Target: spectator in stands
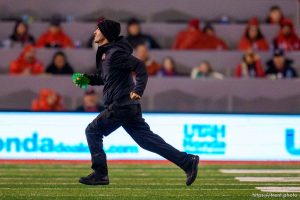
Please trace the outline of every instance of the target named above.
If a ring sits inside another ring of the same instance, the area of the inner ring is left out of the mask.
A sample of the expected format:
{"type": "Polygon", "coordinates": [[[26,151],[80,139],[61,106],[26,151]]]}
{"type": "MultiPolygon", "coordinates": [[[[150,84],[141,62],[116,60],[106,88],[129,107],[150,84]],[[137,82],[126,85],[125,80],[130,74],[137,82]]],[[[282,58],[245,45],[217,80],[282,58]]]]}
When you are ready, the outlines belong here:
{"type": "Polygon", "coordinates": [[[10,72],[11,74],[15,74],[30,75],[30,74],[35,75],[40,74],[44,72],[44,67],[42,63],[36,58],[36,53],[34,47],[31,45],[26,45],[23,50],[19,57],[10,64],[10,72]]]}
{"type": "Polygon", "coordinates": [[[202,61],[199,66],[195,67],[192,71],[191,74],[191,78],[194,79],[203,78],[218,79],[220,80],[224,78],[224,76],[222,74],[215,71],[213,69],[211,65],[208,61],[202,61]]]}
{"type": "Polygon", "coordinates": [[[249,77],[253,78],[260,77],[264,77],[265,75],[265,73],[259,57],[258,56],[258,55],[251,51],[249,51],[244,54],[242,62],[236,67],[235,72],[235,76],[238,77],[249,77]]]}
{"type": "Polygon", "coordinates": [[[203,33],[206,34],[207,39],[209,46],[208,45],[206,49],[226,50],[228,50],[228,47],[224,41],[216,35],[214,27],[209,23],[207,23],[203,28],[203,33]]]}
{"type": "Polygon", "coordinates": [[[267,69],[266,73],[268,78],[275,79],[290,78],[294,78],[298,77],[297,73],[293,67],[292,66],[293,61],[290,59],[286,58],[283,50],[279,49],[278,49],[274,51],[274,53],[273,58],[267,62],[267,69]]]}
{"type": "Polygon", "coordinates": [[[158,73],[158,76],[169,77],[175,76],[178,75],[176,71],[176,67],[175,62],[171,57],[165,57],[163,61],[163,63],[158,73]]]}
{"type": "Polygon", "coordinates": [[[94,89],[88,89],[84,92],[83,101],[83,105],[79,106],[76,110],[76,111],[83,112],[100,112],[104,110],[104,106],[101,105],[98,100],[98,96],[94,89]]]}
{"type": "Polygon", "coordinates": [[[199,25],[200,21],[197,19],[193,19],[189,21],[188,27],[184,30],[178,33],[174,43],[173,44],[172,48],[177,50],[192,49],[200,49],[202,44],[200,44],[205,42],[203,39],[203,34],[199,27],[199,25]]]}
{"type": "Polygon", "coordinates": [[[259,25],[257,18],[253,18],[250,20],[249,21],[244,34],[242,38],[240,40],[238,48],[243,51],[252,50],[250,49],[256,50],[265,51],[269,49],[269,47],[268,43],[264,37],[264,36],[261,31],[259,25]]]}
{"type": "Polygon", "coordinates": [[[276,5],[274,7],[273,5],[270,9],[268,16],[266,20],[267,23],[272,24],[279,24],[279,25],[283,22],[284,18],[283,12],[282,11],[280,7],[276,5]]]}
{"type": "Polygon", "coordinates": [[[135,57],[139,59],[144,62],[145,66],[146,66],[147,70],[149,76],[153,76],[157,75],[160,70],[160,64],[150,58],[149,52],[146,46],[147,45],[141,44],[137,46],[135,50],[135,57]]]}
{"type": "Polygon", "coordinates": [[[139,45],[142,44],[144,44],[150,49],[160,48],[159,44],[158,44],[152,36],[142,33],[141,26],[139,20],[133,18],[129,20],[127,24],[127,33],[128,31],[127,39],[131,45],[135,48],[139,45]]]}
{"type": "Polygon", "coordinates": [[[74,45],[72,41],[69,36],[65,34],[61,27],[61,20],[57,17],[55,17],[51,20],[50,25],[50,26],[47,32],[44,33],[38,40],[36,46],[39,47],[59,48],[65,48],[69,47],[73,49],[74,45]]]}
{"type": "Polygon", "coordinates": [[[10,42],[10,46],[12,47],[16,47],[17,46],[22,47],[27,44],[31,44],[34,45],[35,40],[33,36],[29,34],[29,30],[28,26],[24,21],[20,20],[18,20],[15,25],[14,30],[12,34],[9,38],[10,42]]]}
{"type": "Polygon", "coordinates": [[[73,69],[68,62],[67,59],[66,55],[63,52],[59,51],[54,54],[51,64],[47,67],[46,72],[46,73],[55,74],[62,74],[60,75],[66,74],[70,74],[74,73],[73,69]]]}
{"type": "Polygon", "coordinates": [[[300,40],[296,32],[292,21],[288,19],[286,19],[281,23],[281,27],[280,31],[278,35],[274,40],[274,44],[275,48],[283,49],[283,50],[287,51],[300,50],[300,40]]]}
{"type": "Polygon", "coordinates": [[[63,109],[62,103],[61,96],[54,91],[50,89],[42,89],[39,94],[38,98],[33,100],[32,105],[32,110],[35,111],[62,111],[63,109]]]}

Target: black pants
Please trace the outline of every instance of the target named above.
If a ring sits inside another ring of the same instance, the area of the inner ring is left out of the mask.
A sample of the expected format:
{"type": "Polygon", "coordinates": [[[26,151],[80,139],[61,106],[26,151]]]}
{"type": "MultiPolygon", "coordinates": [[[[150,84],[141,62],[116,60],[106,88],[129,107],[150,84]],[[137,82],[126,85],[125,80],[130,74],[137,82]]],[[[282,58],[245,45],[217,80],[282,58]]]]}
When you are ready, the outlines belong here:
{"type": "Polygon", "coordinates": [[[184,170],[187,164],[189,155],[185,152],[181,152],[173,147],[167,143],[159,136],[155,134],[151,131],[149,126],[142,117],[141,109],[140,104],[132,104],[134,105],[118,106],[111,106],[104,111],[100,114],[87,126],[86,130],[86,134],[87,140],[91,154],[92,160],[92,168],[98,173],[102,175],[107,175],[108,173],[106,155],[103,149],[103,136],[107,136],[121,126],[125,129],[128,134],[132,137],[139,146],[147,150],[158,154],[177,165],[184,170]]]}

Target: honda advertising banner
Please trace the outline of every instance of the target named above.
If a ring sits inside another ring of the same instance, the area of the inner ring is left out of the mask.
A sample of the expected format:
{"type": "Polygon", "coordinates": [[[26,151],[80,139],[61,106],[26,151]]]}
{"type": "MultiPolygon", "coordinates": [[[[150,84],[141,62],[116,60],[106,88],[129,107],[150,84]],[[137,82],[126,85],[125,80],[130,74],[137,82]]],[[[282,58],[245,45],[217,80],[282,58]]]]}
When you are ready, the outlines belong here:
{"type": "MultiPolygon", "coordinates": [[[[178,114],[156,113],[144,113],[144,117],[146,121],[150,126],[153,132],[161,136],[164,140],[180,150],[199,155],[202,160],[255,161],[300,161],[300,115],[273,115],[219,114],[178,114]]],[[[71,160],[89,160],[90,156],[85,135],[85,127],[98,115],[94,113],[44,113],[22,112],[0,112],[0,159],[42,159],[71,160]]],[[[164,159],[155,154],[142,149],[138,146],[122,127],[121,127],[108,136],[103,138],[105,151],[108,159],[153,160],[164,159]]]]}

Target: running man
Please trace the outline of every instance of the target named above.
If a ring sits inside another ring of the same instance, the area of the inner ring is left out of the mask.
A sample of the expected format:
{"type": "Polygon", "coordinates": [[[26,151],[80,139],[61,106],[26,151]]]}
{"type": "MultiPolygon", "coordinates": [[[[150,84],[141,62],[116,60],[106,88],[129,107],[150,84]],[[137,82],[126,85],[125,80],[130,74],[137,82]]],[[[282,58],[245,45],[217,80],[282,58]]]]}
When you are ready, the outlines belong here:
{"type": "Polygon", "coordinates": [[[107,136],[121,126],[123,127],[139,146],[149,151],[156,153],[180,167],[186,174],[186,185],[191,185],[197,177],[199,158],[198,156],[181,152],[165,142],[162,138],[151,131],[149,126],[142,117],[141,107],[139,101],[142,96],[146,86],[148,77],[145,65],[139,60],[132,55],[133,49],[125,38],[120,36],[120,23],[110,20],[100,20],[94,33],[94,42],[99,45],[96,56],[97,74],[88,75],[84,74],[84,77],[89,79],[89,85],[103,85],[103,98],[105,110],[98,115],[87,127],[85,132],[91,155],[92,167],[93,171],[89,176],[78,179],[80,183],[90,185],[105,185],[109,184],[108,172],[106,155],[103,149],[103,136],[107,136]],[[136,76],[136,84],[133,80],[132,71],[136,76]]]}

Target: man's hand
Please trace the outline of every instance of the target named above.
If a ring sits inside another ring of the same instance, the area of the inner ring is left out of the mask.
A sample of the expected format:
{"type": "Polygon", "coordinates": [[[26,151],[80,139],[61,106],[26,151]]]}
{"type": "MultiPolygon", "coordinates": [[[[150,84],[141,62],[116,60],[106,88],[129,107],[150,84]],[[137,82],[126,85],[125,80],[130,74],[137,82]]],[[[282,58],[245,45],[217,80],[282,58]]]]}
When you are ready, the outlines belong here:
{"type": "Polygon", "coordinates": [[[134,100],[140,100],[141,98],[141,96],[134,92],[131,92],[130,94],[130,98],[134,100]]]}
{"type": "Polygon", "coordinates": [[[90,79],[84,74],[80,73],[74,73],[72,76],[72,80],[75,85],[83,89],[86,89],[89,83],[90,83],[90,79]]]}

